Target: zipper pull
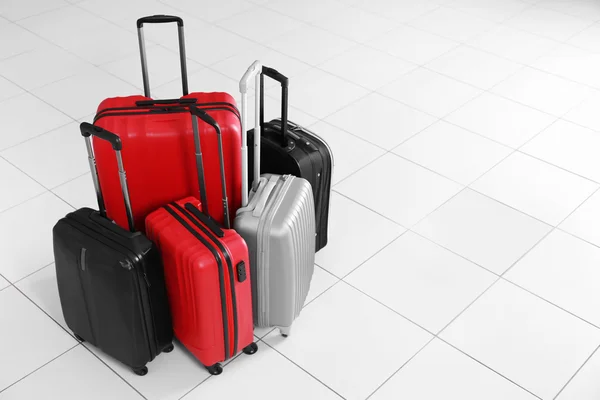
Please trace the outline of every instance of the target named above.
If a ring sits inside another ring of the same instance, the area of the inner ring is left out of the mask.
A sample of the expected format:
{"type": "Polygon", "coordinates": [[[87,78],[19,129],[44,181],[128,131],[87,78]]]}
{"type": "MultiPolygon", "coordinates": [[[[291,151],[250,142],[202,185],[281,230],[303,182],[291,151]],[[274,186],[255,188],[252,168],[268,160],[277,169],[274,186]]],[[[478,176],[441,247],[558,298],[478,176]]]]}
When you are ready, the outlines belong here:
{"type": "Polygon", "coordinates": [[[145,271],[144,270],[144,274],[143,272],[144,279],[147,285],[147,287],[151,287],[150,281],[149,280],[145,271]]]}

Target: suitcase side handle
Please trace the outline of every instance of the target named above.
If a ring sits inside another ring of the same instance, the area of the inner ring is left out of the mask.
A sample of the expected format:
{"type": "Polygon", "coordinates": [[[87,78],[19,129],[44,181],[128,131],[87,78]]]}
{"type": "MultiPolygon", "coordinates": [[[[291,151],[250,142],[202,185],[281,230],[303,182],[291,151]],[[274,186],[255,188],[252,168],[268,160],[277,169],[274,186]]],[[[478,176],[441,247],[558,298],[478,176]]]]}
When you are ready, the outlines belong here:
{"type": "Polygon", "coordinates": [[[202,213],[200,210],[190,203],[185,203],[185,209],[187,210],[208,228],[210,229],[213,234],[220,238],[223,238],[225,234],[216,221],[202,213]]]}
{"type": "Polygon", "coordinates": [[[178,26],[178,37],[181,75],[182,81],[182,91],[184,96],[189,94],[185,45],[184,26],[182,18],[176,16],[162,15],[151,16],[143,17],[137,20],[137,28],[141,62],[142,73],[144,89],[144,95],[147,97],[151,97],[148,72],[145,42],[143,27],[143,23],[167,23],[176,22],[178,26]]]}
{"type": "MultiPolygon", "coordinates": [[[[229,213],[227,193],[225,173],[222,135],[220,126],[209,114],[193,105],[189,105],[189,109],[192,115],[192,126],[194,131],[194,135],[197,154],[197,166],[201,198],[206,199],[206,188],[204,184],[204,171],[201,153],[201,145],[199,131],[196,119],[194,116],[199,118],[214,128],[218,138],[218,145],[221,181],[222,199],[224,214],[224,220],[225,228],[230,229],[230,217],[229,213]]],[[[202,203],[202,208],[208,216],[208,207],[206,203],[202,203]]]]}
{"type": "MultiPolygon", "coordinates": [[[[241,118],[242,142],[242,147],[241,151],[242,157],[242,207],[246,207],[248,204],[248,158],[247,131],[247,116],[248,112],[247,105],[247,91],[249,82],[253,77],[255,80],[255,88],[259,87],[261,82],[260,74],[262,71],[262,64],[257,59],[246,71],[239,83],[240,91],[242,98],[242,114],[241,118]]],[[[261,133],[260,108],[260,100],[259,96],[255,96],[255,113],[254,136],[254,177],[253,182],[256,185],[260,176],[260,137],[261,133]]]]}
{"type": "Polygon", "coordinates": [[[129,192],[126,175],[124,168],[121,152],[122,148],[122,143],[119,137],[115,134],[86,122],[83,122],[80,126],[81,135],[85,138],[89,162],[98,202],[100,214],[106,218],[106,212],[105,205],[99,181],[98,172],[95,158],[90,137],[95,136],[110,143],[115,151],[117,160],[121,187],[125,205],[129,228],[131,232],[135,232],[134,222],[129,192]]]}
{"type": "Polygon", "coordinates": [[[281,96],[281,113],[282,127],[281,146],[285,148],[288,144],[287,132],[288,128],[288,113],[289,103],[288,95],[289,79],[285,76],[274,69],[263,65],[260,83],[260,124],[264,129],[264,76],[267,76],[279,82],[280,82],[282,91],[281,96]]]}

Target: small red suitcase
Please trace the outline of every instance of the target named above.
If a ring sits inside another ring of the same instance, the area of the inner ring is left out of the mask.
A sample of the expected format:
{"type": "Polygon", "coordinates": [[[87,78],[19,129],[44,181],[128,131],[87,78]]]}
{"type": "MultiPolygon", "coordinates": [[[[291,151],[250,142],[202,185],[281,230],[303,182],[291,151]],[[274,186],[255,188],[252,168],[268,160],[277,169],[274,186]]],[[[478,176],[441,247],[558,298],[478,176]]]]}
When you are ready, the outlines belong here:
{"type": "MultiPolygon", "coordinates": [[[[140,95],[105,99],[99,106],[93,124],[118,135],[128,151],[123,153],[123,161],[127,171],[135,228],[144,232],[144,219],[151,212],[165,204],[198,193],[194,156],[194,136],[188,110],[190,104],[194,104],[208,112],[220,125],[223,137],[225,178],[230,206],[227,211],[230,216],[235,216],[235,211],[241,206],[241,151],[242,145],[240,115],[233,97],[226,93],[188,93],[187,75],[183,23],[180,17],[158,15],[142,18],[137,21],[145,97],[140,95]],[[180,99],[153,100],[150,96],[143,30],[143,23],[163,23],[175,21],[178,25],[183,95],[180,99]]],[[[115,157],[109,144],[94,137],[93,143],[99,175],[99,181],[105,195],[105,206],[108,217],[123,227],[127,228],[127,218],[120,192],[115,157]]],[[[220,198],[219,160],[217,156],[217,140],[211,128],[203,123],[200,129],[202,146],[206,151],[203,161],[206,170],[207,202],[203,201],[205,207],[213,218],[223,224],[225,218],[220,198]]]]}
{"type": "MultiPolygon", "coordinates": [[[[165,279],[172,316],[174,334],[187,349],[206,366],[210,374],[217,375],[223,371],[220,362],[233,357],[241,350],[248,354],[256,353],[257,347],[253,340],[253,323],[249,256],[246,244],[239,234],[225,224],[226,228],[221,228],[213,219],[201,212],[199,201],[191,196],[164,206],[150,214],[146,220],[146,234],[156,245],[161,253],[164,265],[165,279]]],[[[217,137],[222,137],[219,126],[207,113],[192,106],[190,110],[194,115],[212,125],[217,132],[217,137]]],[[[199,187],[203,190],[202,178],[204,170],[199,159],[198,168],[199,187]]],[[[223,204],[225,208],[227,201],[223,190],[223,204]]],[[[222,161],[222,150],[219,145],[219,154],[222,161]]],[[[200,142],[196,139],[197,151],[200,142]]],[[[222,185],[227,186],[222,177],[222,185]]]]}

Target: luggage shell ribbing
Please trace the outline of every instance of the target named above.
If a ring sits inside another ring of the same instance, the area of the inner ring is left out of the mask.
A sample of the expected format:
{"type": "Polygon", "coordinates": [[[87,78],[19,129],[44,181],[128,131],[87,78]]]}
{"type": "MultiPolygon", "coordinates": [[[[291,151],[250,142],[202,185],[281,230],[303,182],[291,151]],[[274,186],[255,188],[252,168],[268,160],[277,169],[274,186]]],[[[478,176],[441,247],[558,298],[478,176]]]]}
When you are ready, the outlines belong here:
{"type": "Polygon", "coordinates": [[[167,298],[162,265],[158,251],[151,241],[139,232],[135,232],[130,222],[130,232],[108,220],[104,211],[102,193],[98,184],[94,158],[89,135],[96,135],[103,139],[111,141],[117,155],[124,204],[131,223],[131,212],[126,179],[120,152],[122,145],[117,136],[84,122],[81,129],[86,141],[100,211],[84,208],[68,214],[53,227],[53,243],[59,298],[66,323],[79,339],[87,341],[132,368],[139,376],[148,373],[145,365],[163,351],[168,352],[173,349],[171,320],[167,298]]]}
{"type": "Polygon", "coordinates": [[[257,191],[251,191],[249,205],[238,210],[235,222],[235,228],[248,244],[250,255],[251,275],[253,279],[253,290],[254,320],[257,327],[278,326],[286,336],[294,320],[300,313],[306,299],[314,270],[314,239],[315,225],[313,196],[311,186],[306,180],[289,175],[280,176],[269,174],[263,174],[257,191]]]}
{"type": "MultiPolygon", "coordinates": [[[[257,347],[253,340],[253,324],[250,264],[247,245],[238,233],[232,229],[222,228],[209,216],[202,212],[200,202],[192,196],[167,205],[150,214],[146,220],[146,232],[160,250],[165,267],[166,284],[172,312],[175,335],[207,368],[210,373],[216,375],[222,373],[222,366],[218,363],[234,357],[240,349],[249,354],[256,352],[257,347]]],[[[217,122],[204,112],[192,106],[190,110],[195,121],[196,116],[213,125],[220,143],[222,135],[217,122]]],[[[201,198],[205,198],[204,183],[204,171],[202,159],[197,157],[197,175],[201,198]]],[[[221,172],[222,188],[222,203],[225,209],[227,205],[227,185],[221,172]]],[[[201,154],[202,150],[200,140],[196,134],[196,153],[201,154]]],[[[223,160],[222,146],[219,146],[219,160],[223,160]]],[[[197,134],[199,124],[195,123],[192,127],[197,134]]]]}
{"type": "Polygon", "coordinates": [[[253,343],[251,287],[248,252],[245,242],[232,229],[223,229],[224,236],[217,239],[226,252],[231,261],[227,261],[223,252],[203,230],[198,227],[199,221],[186,212],[186,205],[190,204],[199,210],[201,206],[197,199],[190,197],[160,208],[149,215],[146,221],[148,235],[156,244],[160,251],[164,265],[166,286],[172,314],[174,335],[206,367],[220,368],[215,365],[232,357],[253,343]],[[238,267],[245,278],[241,282],[238,274],[238,267]],[[220,266],[216,262],[215,253],[218,255],[220,266]]]}
{"type": "MultiPolygon", "coordinates": [[[[306,299],[314,270],[315,244],[315,209],[311,185],[307,180],[290,175],[260,174],[260,126],[258,112],[255,116],[254,157],[254,184],[249,196],[249,202],[237,211],[234,227],[248,244],[253,282],[253,305],[255,325],[259,327],[278,326],[285,337],[290,333],[292,322],[300,313],[306,299]]],[[[242,94],[242,127],[246,130],[247,104],[247,85],[253,76],[259,85],[261,66],[257,60],[250,67],[240,82],[240,90],[242,94]]],[[[243,162],[244,170],[242,176],[248,173],[247,163],[243,162]]],[[[246,190],[248,180],[243,179],[242,190],[246,190]]]]}

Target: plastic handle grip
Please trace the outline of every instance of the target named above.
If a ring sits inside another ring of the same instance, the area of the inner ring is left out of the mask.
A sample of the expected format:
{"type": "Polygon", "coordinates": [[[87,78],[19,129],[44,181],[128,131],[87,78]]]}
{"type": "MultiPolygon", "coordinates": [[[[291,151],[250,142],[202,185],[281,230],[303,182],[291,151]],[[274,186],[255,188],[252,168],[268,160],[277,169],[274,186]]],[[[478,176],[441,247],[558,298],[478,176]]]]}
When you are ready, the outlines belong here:
{"type": "Polygon", "coordinates": [[[86,122],[85,122],[80,125],[81,135],[85,137],[95,136],[103,140],[105,140],[112,144],[112,148],[116,151],[122,150],[122,143],[120,137],[115,134],[105,130],[99,127],[86,122]]]}
{"type": "Polygon", "coordinates": [[[216,121],[207,113],[205,111],[193,106],[190,107],[190,112],[214,128],[219,136],[221,135],[221,131],[220,127],[216,121]]]}
{"type": "Polygon", "coordinates": [[[288,87],[289,83],[289,79],[285,76],[273,68],[265,66],[263,66],[262,72],[264,75],[269,77],[281,83],[282,87],[288,87]]]}
{"type": "Polygon", "coordinates": [[[246,94],[248,85],[251,79],[253,79],[257,74],[261,72],[261,64],[258,60],[253,62],[244,74],[240,81],[239,86],[241,94],[246,94]]]}
{"type": "Polygon", "coordinates": [[[136,106],[140,107],[147,106],[159,105],[164,104],[166,105],[171,104],[179,104],[183,105],[188,104],[193,104],[197,102],[197,98],[181,98],[177,99],[173,99],[153,100],[144,100],[136,101],[136,106]]]}
{"type": "Polygon", "coordinates": [[[183,22],[182,18],[176,16],[164,15],[155,15],[151,16],[148,16],[137,19],[137,27],[140,28],[146,23],[167,23],[176,22],[178,26],[183,27],[183,22]]]}

